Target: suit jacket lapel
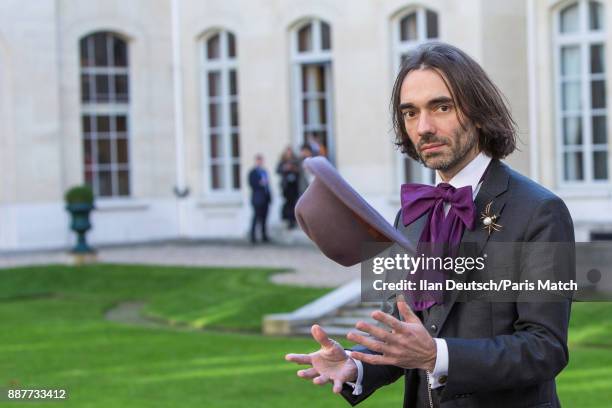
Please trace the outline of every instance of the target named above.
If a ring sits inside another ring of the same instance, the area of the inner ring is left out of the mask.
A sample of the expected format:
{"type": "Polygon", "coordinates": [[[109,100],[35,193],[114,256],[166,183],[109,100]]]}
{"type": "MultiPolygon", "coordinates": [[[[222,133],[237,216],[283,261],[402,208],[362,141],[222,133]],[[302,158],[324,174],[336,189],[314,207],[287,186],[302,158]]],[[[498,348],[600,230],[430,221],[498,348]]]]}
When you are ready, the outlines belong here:
{"type": "MultiPolygon", "coordinates": [[[[479,256],[483,251],[490,236],[487,230],[483,228],[481,217],[486,205],[492,201],[491,213],[500,215],[504,207],[507,196],[504,195],[508,188],[509,174],[508,167],[497,159],[493,159],[475,200],[476,214],[475,230],[470,230],[466,229],[462,237],[461,245],[464,249],[470,246],[476,250],[468,255],[471,256],[479,256]]],[[[446,295],[440,320],[437,326],[436,335],[439,333],[459,295],[459,291],[455,290],[450,292],[446,295]]],[[[462,274],[454,274],[453,278],[459,282],[464,282],[468,273],[462,274]]]]}
{"type": "MultiPolygon", "coordinates": [[[[423,215],[410,224],[404,225],[401,220],[401,212],[399,216],[399,221],[396,226],[396,227],[410,242],[417,243],[419,242],[423,229],[428,218],[428,212],[425,212],[423,215]]],[[[421,311],[415,311],[416,315],[423,321],[423,316],[421,311]]],[[[398,314],[398,318],[403,321],[403,318],[398,314]]]]}

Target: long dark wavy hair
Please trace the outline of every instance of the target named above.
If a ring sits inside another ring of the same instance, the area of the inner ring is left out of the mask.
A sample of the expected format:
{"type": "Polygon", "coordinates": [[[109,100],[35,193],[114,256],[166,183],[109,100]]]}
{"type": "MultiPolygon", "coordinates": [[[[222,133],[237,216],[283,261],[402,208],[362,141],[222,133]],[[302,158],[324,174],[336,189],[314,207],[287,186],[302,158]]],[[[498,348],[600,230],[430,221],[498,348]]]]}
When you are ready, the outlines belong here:
{"type": "Polygon", "coordinates": [[[439,42],[429,42],[418,47],[404,60],[393,87],[391,105],[395,135],[395,143],[402,151],[415,160],[420,160],[416,150],[407,133],[400,105],[400,90],[404,79],[412,70],[433,69],[441,73],[456,106],[463,116],[459,118],[462,128],[467,129],[466,120],[477,128],[479,148],[493,158],[500,159],[505,157],[516,149],[516,126],[504,97],[477,62],[464,52],[457,48],[448,44],[439,42]]]}

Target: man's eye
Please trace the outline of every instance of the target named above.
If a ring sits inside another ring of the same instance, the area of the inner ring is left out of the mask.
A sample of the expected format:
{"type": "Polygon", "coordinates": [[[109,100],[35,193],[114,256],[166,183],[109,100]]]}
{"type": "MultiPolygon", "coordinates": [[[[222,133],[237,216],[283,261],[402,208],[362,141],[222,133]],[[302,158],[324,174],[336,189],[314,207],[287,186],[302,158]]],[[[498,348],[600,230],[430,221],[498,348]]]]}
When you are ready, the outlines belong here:
{"type": "Polygon", "coordinates": [[[417,114],[413,111],[405,111],[403,114],[404,117],[407,118],[411,118],[415,116],[417,114]]]}
{"type": "Polygon", "coordinates": [[[450,105],[440,105],[439,108],[440,111],[443,112],[449,112],[451,108],[450,105]]]}

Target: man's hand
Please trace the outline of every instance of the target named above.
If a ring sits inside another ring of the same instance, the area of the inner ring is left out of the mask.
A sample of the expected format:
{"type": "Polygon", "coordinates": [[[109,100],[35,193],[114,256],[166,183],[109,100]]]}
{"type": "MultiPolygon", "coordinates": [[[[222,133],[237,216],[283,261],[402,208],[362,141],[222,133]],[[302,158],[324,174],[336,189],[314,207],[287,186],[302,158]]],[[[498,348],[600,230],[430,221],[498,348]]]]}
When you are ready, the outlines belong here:
{"type": "Polygon", "coordinates": [[[323,329],[317,325],[313,325],[311,329],[312,337],[322,346],[318,351],[308,354],[287,354],[284,359],[300,364],[307,364],[313,367],[296,372],[298,376],[307,379],[313,379],[313,384],[322,385],[328,382],[333,382],[333,393],[340,393],[344,382],[352,382],[356,380],[357,376],[357,368],[355,363],[347,354],[340,344],[329,338],[323,329]]]}
{"type": "Polygon", "coordinates": [[[390,315],[380,311],[376,311],[371,314],[373,318],[392,328],[391,332],[361,321],[356,324],[356,328],[370,334],[378,339],[378,340],[351,332],[346,336],[349,340],[365,346],[370,350],[383,354],[379,355],[367,354],[353,351],[350,357],[371,364],[393,365],[404,368],[420,368],[432,372],[435,366],[437,351],[435,342],[418,318],[404,301],[398,301],[397,305],[399,312],[405,321],[403,322],[390,315]]]}

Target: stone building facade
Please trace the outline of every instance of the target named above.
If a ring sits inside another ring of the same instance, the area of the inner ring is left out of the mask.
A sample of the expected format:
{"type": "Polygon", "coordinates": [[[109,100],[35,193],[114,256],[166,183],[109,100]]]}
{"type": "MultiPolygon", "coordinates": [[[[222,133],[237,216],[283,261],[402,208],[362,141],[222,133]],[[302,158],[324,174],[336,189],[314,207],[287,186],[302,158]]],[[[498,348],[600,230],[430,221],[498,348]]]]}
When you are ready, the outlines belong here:
{"type": "Polygon", "coordinates": [[[69,247],[72,241],[62,195],[71,186],[88,181],[98,194],[91,241],[95,244],[125,243],[182,238],[245,238],[251,214],[246,176],[256,153],[264,153],[275,193],[270,223],[279,224],[280,189],[274,169],[282,149],[289,145],[297,149],[310,134],[322,138],[338,171],[390,221],[399,207],[399,186],[405,181],[431,181],[431,172],[403,159],[393,146],[389,108],[390,90],[402,56],[423,41],[442,40],[462,48],[479,61],[507,97],[519,127],[520,150],[506,160],[511,166],[550,188],[565,199],[574,218],[577,240],[606,239],[612,234],[612,160],[608,141],[612,29],[612,4],[603,1],[503,0],[384,0],[91,0],[3,0],[0,4],[0,251],[69,247]]]}

